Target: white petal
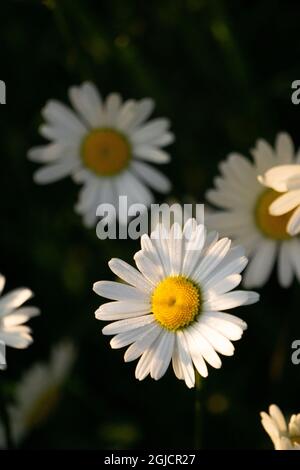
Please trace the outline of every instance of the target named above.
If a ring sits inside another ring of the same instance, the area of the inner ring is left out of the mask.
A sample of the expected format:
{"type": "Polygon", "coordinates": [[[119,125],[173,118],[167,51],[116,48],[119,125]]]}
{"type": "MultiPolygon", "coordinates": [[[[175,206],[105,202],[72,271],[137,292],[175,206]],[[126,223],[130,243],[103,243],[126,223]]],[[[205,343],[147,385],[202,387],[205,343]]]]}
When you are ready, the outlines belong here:
{"type": "Polygon", "coordinates": [[[38,184],[46,184],[54,182],[59,180],[71,174],[72,172],[79,164],[74,157],[67,157],[58,161],[58,163],[52,164],[47,165],[36,171],[34,175],[34,181],[38,184]]]}
{"type": "Polygon", "coordinates": [[[212,290],[214,295],[220,295],[232,290],[239,285],[243,277],[239,274],[233,274],[225,278],[221,279],[216,283],[215,283],[211,289],[212,290]]]}
{"type": "Polygon", "coordinates": [[[181,366],[180,358],[179,355],[177,338],[175,337],[173,353],[172,358],[172,364],[175,375],[179,380],[184,380],[183,372],[181,366]]]}
{"type": "Polygon", "coordinates": [[[121,333],[118,334],[111,339],[110,344],[112,349],[118,349],[133,343],[146,333],[151,330],[152,326],[151,324],[149,325],[145,325],[141,327],[121,333]]]}
{"type": "Polygon", "coordinates": [[[196,282],[203,282],[209,275],[218,265],[223,259],[228,252],[230,248],[231,242],[228,238],[221,239],[210,247],[208,249],[203,258],[203,259],[197,267],[194,273],[193,272],[193,277],[196,282]]]}
{"type": "Polygon", "coordinates": [[[235,323],[225,320],[218,318],[212,314],[214,312],[206,312],[202,314],[206,324],[216,330],[230,340],[239,340],[243,334],[244,328],[243,328],[235,323]]]}
{"type": "Polygon", "coordinates": [[[290,260],[294,268],[298,281],[300,281],[300,244],[299,239],[295,238],[291,240],[290,240],[288,244],[287,245],[289,250],[290,260]]]}
{"type": "Polygon", "coordinates": [[[275,190],[279,192],[283,192],[289,190],[288,183],[290,178],[300,177],[300,165],[281,165],[273,167],[266,172],[261,178],[262,183],[266,186],[270,187],[275,190]]]}
{"type": "Polygon", "coordinates": [[[300,190],[293,190],[295,191],[290,191],[279,197],[270,205],[269,210],[270,214],[276,216],[278,216],[286,213],[292,210],[299,205],[300,205],[300,190]]]}
{"type": "Polygon", "coordinates": [[[208,373],[207,367],[200,351],[199,345],[198,336],[193,335],[191,329],[187,329],[183,332],[186,339],[193,362],[197,370],[202,377],[207,377],[208,373]]]}
{"type": "Polygon", "coordinates": [[[196,230],[192,232],[192,236],[186,244],[182,273],[190,277],[195,270],[199,262],[203,247],[205,242],[206,234],[205,228],[203,225],[199,225],[196,230]]]}
{"type": "Polygon", "coordinates": [[[153,163],[159,164],[168,163],[170,160],[170,155],[166,152],[158,148],[148,145],[136,145],[133,150],[134,155],[136,158],[152,162],[153,163]]]}
{"type": "Polygon", "coordinates": [[[4,276],[0,274],[0,296],[4,288],[5,284],[5,278],[4,276]]]}
{"type": "Polygon", "coordinates": [[[181,273],[182,263],[183,240],[181,227],[178,223],[174,223],[171,228],[169,244],[169,254],[171,265],[171,275],[177,275],[181,273]]]}
{"type": "Polygon", "coordinates": [[[159,341],[154,351],[150,371],[151,377],[156,380],[159,380],[165,373],[169,366],[172,356],[174,346],[175,334],[172,332],[164,331],[162,335],[160,336],[159,341]]]}
{"type": "Polygon", "coordinates": [[[107,96],[105,104],[105,124],[109,126],[115,124],[120,110],[121,104],[122,103],[120,95],[116,93],[112,93],[107,96]]]}
{"type": "Polygon", "coordinates": [[[79,193],[79,198],[77,203],[75,207],[76,212],[80,214],[82,214],[89,210],[93,205],[93,208],[98,201],[99,189],[99,181],[94,180],[96,179],[91,179],[90,182],[85,184],[82,188],[79,193]]]}
{"type": "Polygon", "coordinates": [[[40,314],[40,310],[38,308],[34,307],[22,307],[6,315],[2,320],[5,327],[20,325],[26,322],[27,320],[40,314]]]}
{"type": "Polygon", "coordinates": [[[155,230],[151,234],[151,239],[154,246],[160,258],[161,262],[160,264],[163,268],[164,272],[167,276],[171,274],[172,270],[171,260],[169,254],[169,244],[170,234],[162,224],[158,224],[155,230]]]}
{"type": "Polygon", "coordinates": [[[162,330],[160,326],[155,324],[149,327],[144,333],[140,335],[136,341],[129,347],[125,353],[124,357],[124,361],[127,362],[133,361],[143,354],[152,344],[156,339],[162,330]]]}
{"type": "Polygon", "coordinates": [[[278,157],[279,163],[282,164],[288,164],[292,162],[294,157],[294,153],[295,151],[293,142],[289,134],[285,133],[286,132],[282,132],[277,135],[275,145],[276,150],[278,157]]]}
{"type": "Polygon", "coordinates": [[[142,276],[140,272],[127,263],[122,260],[117,258],[113,258],[108,263],[111,270],[115,274],[123,280],[128,283],[134,286],[138,289],[144,292],[149,293],[153,288],[151,284],[142,276]]]}
{"type": "Polygon", "coordinates": [[[89,126],[94,127],[100,127],[103,123],[103,110],[102,101],[98,91],[96,87],[92,83],[88,82],[84,82],[80,87],[74,87],[70,88],[69,93],[69,97],[71,102],[73,106],[82,117],[89,126]]]}
{"type": "Polygon", "coordinates": [[[170,124],[168,119],[162,118],[158,118],[149,122],[141,127],[137,130],[133,132],[132,137],[133,142],[136,144],[150,143],[151,144],[153,140],[158,138],[166,132],[170,124]]]}
{"type": "Polygon", "coordinates": [[[201,332],[203,335],[216,351],[224,355],[229,356],[233,355],[234,353],[234,347],[232,344],[226,337],[219,333],[214,329],[207,325],[204,320],[201,319],[199,323],[201,324],[201,332]]]}
{"type": "Polygon", "coordinates": [[[300,207],[298,207],[293,214],[289,220],[287,227],[287,230],[290,235],[294,236],[299,234],[300,232],[300,207]]]}
{"type": "Polygon", "coordinates": [[[280,432],[284,433],[287,432],[287,427],[285,419],[281,411],[278,406],[277,406],[273,404],[271,406],[270,404],[269,410],[270,416],[273,418],[277,425],[280,432]]]}
{"type": "Polygon", "coordinates": [[[261,139],[259,139],[256,144],[256,148],[252,150],[251,151],[252,154],[254,158],[257,169],[260,174],[264,173],[268,169],[276,164],[275,156],[272,147],[265,140],[261,139]]]}
{"type": "Polygon", "coordinates": [[[69,154],[76,155],[78,154],[78,150],[75,145],[71,146],[65,145],[59,142],[55,142],[49,144],[32,148],[29,150],[27,155],[29,160],[40,163],[50,163],[55,161],[60,158],[63,158],[64,156],[69,154]]]}
{"type": "Polygon", "coordinates": [[[219,284],[223,279],[229,276],[239,273],[244,269],[248,262],[248,260],[245,256],[241,256],[234,259],[226,264],[224,263],[224,267],[219,266],[218,270],[212,276],[207,278],[207,279],[203,285],[204,285],[206,289],[214,289],[214,286],[219,284]]]}
{"type": "Polygon", "coordinates": [[[277,243],[272,240],[265,239],[258,245],[257,249],[250,262],[245,273],[243,282],[246,287],[259,287],[265,284],[271,273],[276,257],[277,243]]]}
{"type": "Polygon", "coordinates": [[[160,338],[163,333],[163,331],[161,331],[159,335],[153,343],[148,350],[145,351],[139,360],[136,369],[135,373],[135,377],[139,380],[143,380],[150,372],[150,370],[154,354],[159,341],[160,341],[160,338]]]}
{"type": "Polygon", "coordinates": [[[201,354],[208,364],[215,368],[220,368],[222,364],[221,360],[211,343],[207,340],[202,332],[202,326],[199,322],[195,322],[188,330],[193,336],[194,340],[197,345],[200,354],[201,354]]]}
{"type": "Polygon", "coordinates": [[[138,268],[146,279],[154,286],[160,282],[163,278],[162,269],[161,271],[160,266],[157,267],[150,258],[149,259],[141,249],[140,251],[135,254],[134,257],[135,262],[138,268]]]}
{"type": "Polygon", "coordinates": [[[149,186],[155,190],[162,193],[168,193],[171,188],[171,184],[169,179],[165,175],[149,165],[143,162],[133,161],[132,164],[132,168],[137,175],[149,186]]]}
{"type": "Polygon", "coordinates": [[[135,288],[118,282],[104,281],[98,281],[93,286],[93,290],[100,296],[114,300],[134,300],[147,302],[149,300],[147,296],[142,292],[135,288]]]}
{"type": "Polygon", "coordinates": [[[102,331],[104,335],[111,335],[129,331],[136,328],[153,323],[155,319],[153,315],[147,315],[143,316],[116,321],[104,327],[102,331]]]}
{"type": "Polygon", "coordinates": [[[145,98],[136,103],[134,111],[134,114],[128,123],[127,122],[126,128],[129,132],[134,130],[144,122],[151,114],[153,110],[154,106],[154,101],[150,98],[145,98]]]}
{"type": "Polygon", "coordinates": [[[95,317],[100,320],[116,320],[135,317],[141,317],[146,314],[151,312],[151,303],[143,301],[121,300],[122,301],[110,302],[106,303],[100,306],[100,307],[95,313],[95,317]]]}
{"type": "Polygon", "coordinates": [[[141,238],[141,244],[142,250],[149,259],[155,264],[157,268],[160,272],[162,276],[166,275],[168,274],[164,271],[164,267],[162,265],[160,257],[151,239],[147,234],[143,234],[141,238]]]}
{"type": "Polygon", "coordinates": [[[279,282],[282,287],[289,287],[292,282],[293,276],[292,260],[290,258],[290,253],[289,244],[290,243],[284,242],[282,243],[281,243],[279,248],[278,263],[278,274],[279,282]]]}
{"type": "Polygon", "coordinates": [[[248,305],[256,302],[259,300],[259,296],[256,292],[240,291],[232,291],[234,292],[229,292],[222,295],[218,295],[204,302],[203,307],[206,311],[212,311],[225,310],[237,307],[241,305],[248,305]]]}
{"type": "Polygon", "coordinates": [[[13,347],[19,349],[24,349],[28,347],[33,341],[30,332],[31,330],[25,326],[21,325],[19,326],[15,326],[6,331],[0,331],[0,341],[2,341],[8,346],[13,347]]]}
{"type": "Polygon", "coordinates": [[[65,105],[55,100],[49,100],[42,111],[42,116],[54,126],[61,127],[64,132],[76,136],[83,136],[86,132],[86,128],[73,111],[65,105]]]}
{"type": "Polygon", "coordinates": [[[20,306],[28,300],[33,296],[33,292],[29,289],[25,288],[18,288],[20,289],[16,289],[0,298],[0,318],[6,315],[20,306]]]}
{"type": "Polygon", "coordinates": [[[193,388],[195,384],[195,373],[193,365],[188,346],[186,339],[182,331],[178,331],[176,334],[176,338],[178,350],[179,360],[180,360],[182,373],[186,384],[189,388],[193,388]]]}

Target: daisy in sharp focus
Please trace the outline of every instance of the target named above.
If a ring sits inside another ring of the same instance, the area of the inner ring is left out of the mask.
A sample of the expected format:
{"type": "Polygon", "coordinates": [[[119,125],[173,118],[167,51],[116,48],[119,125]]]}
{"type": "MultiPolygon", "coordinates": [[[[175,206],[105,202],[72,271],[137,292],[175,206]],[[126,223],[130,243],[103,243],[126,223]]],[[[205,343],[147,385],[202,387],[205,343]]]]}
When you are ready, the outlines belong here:
{"type": "Polygon", "coordinates": [[[288,424],[288,426],[285,419],[279,407],[272,403],[269,408],[269,415],[265,412],[260,412],[263,427],[270,437],[273,443],[276,450],[300,450],[300,414],[292,415],[288,424]]]}
{"type": "Polygon", "coordinates": [[[273,216],[285,216],[287,219],[286,231],[292,236],[298,235],[300,232],[300,152],[298,152],[294,165],[282,165],[272,168],[259,178],[261,183],[277,192],[278,196],[272,203],[269,208],[269,213],[273,216]]]}
{"type": "MultiPolygon", "coordinates": [[[[13,441],[15,444],[19,444],[32,430],[39,427],[42,423],[46,421],[58,404],[62,394],[62,389],[64,382],[68,377],[75,359],[75,350],[72,344],[68,341],[64,341],[54,347],[52,351],[49,364],[38,363],[26,372],[20,382],[17,386],[16,391],[15,404],[9,407],[8,410],[13,441]]],[[[0,426],[0,448],[5,446],[5,436],[3,427],[0,426]]]]}
{"type": "MultiPolygon", "coordinates": [[[[32,290],[25,288],[18,288],[0,297],[0,341],[6,346],[21,349],[27,348],[33,341],[31,334],[31,330],[27,325],[23,325],[31,318],[37,316],[40,312],[38,308],[31,306],[21,306],[33,296],[32,290]]],[[[0,274],[0,296],[5,286],[5,277],[0,274]]],[[[2,358],[0,369],[6,369],[6,364],[2,362],[4,358],[2,358]]]]}
{"type": "Polygon", "coordinates": [[[206,216],[206,222],[209,227],[213,227],[220,232],[222,236],[229,236],[244,247],[250,259],[244,278],[244,286],[249,287],[260,287],[266,283],[277,259],[278,280],[282,287],[288,287],[292,282],[294,274],[300,281],[300,240],[296,237],[292,237],[287,231],[287,225],[291,212],[280,216],[274,216],[269,213],[271,205],[278,197],[279,193],[262,185],[258,178],[268,170],[279,165],[296,162],[300,155],[295,155],[293,143],[289,135],[285,133],[278,133],[274,149],[265,141],[261,139],[257,141],[256,146],[251,152],[254,159],[253,163],[240,154],[230,154],[226,160],[220,164],[221,175],[215,179],[215,189],[208,191],[206,195],[208,201],[220,209],[206,216]]]}
{"type": "MultiPolygon", "coordinates": [[[[103,101],[96,87],[91,82],[85,82],[81,86],[69,88],[69,98],[75,111],[54,99],[48,102],[42,112],[45,122],[40,129],[41,135],[51,141],[49,144],[33,148],[28,153],[29,160],[44,164],[44,167],[35,172],[34,179],[39,184],[52,183],[70,174],[76,182],[83,184],[75,210],[82,215],[87,226],[92,226],[96,220],[96,209],[100,203],[109,203],[118,208],[118,196],[128,196],[128,204],[139,203],[149,206],[153,199],[148,187],[166,194],[170,189],[170,182],[164,175],[146,162],[158,164],[168,163],[170,156],[161,148],[173,142],[174,136],[169,130],[169,121],[163,117],[147,121],[154,108],[154,100],[147,98],[139,101],[129,100],[123,102],[119,94],[112,93],[103,101]]],[[[125,223],[124,217],[121,213],[120,221],[125,223]]]]}
{"type": "Polygon", "coordinates": [[[158,380],[164,375],[171,361],[176,377],[183,380],[190,389],[195,383],[195,367],[201,376],[206,377],[208,373],[206,362],[216,368],[221,368],[221,360],[218,353],[228,356],[234,355],[234,348],[231,341],[240,339],[247,325],[244,321],[223,311],[242,305],[246,305],[258,301],[259,297],[255,292],[239,291],[232,291],[241,281],[240,273],[248,263],[241,247],[232,248],[230,240],[225,238],[219,240],[216,232],[206,233],[205,227],[193,219],[189,219],[182,230],[179,224],[174,223],[169,231],[162,223],[149,236],[145,234],[141,238],[141,250],[133,256],[138,270],[119,259],[112,259],[109,263],[110,269],[127,284],[105,281],[95,282],[94,287],[95,293],[114,301],[102,305],[95,313],[96,319],[113,321],[102,329],[104,335],[115,335],[110,344],[113,349],[128,346],[124,358],[126,362],[139,358],[135,374],[137,379],[142,380],[149,374],[153,379],[158,380]]]}

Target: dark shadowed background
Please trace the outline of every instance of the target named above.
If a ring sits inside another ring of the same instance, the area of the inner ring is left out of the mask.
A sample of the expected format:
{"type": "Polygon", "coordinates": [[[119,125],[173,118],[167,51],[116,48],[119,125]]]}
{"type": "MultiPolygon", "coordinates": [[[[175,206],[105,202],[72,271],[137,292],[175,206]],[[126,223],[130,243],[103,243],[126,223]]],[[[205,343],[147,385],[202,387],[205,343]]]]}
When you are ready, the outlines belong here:
{"type": "MultiPolygon", "coordinates": [[[[46,142],[38,136],[37,128],[41,121],[40,111],[49,97],[67,102],[67,88],[88,79],[94,81],[104,96],[112,91],[118,91],[126,98],[154,97],[156,103],[155,116],[170,117],[176,141],[169,149],[173,161],[162,169],[174,181],[172,195],[181,201],[190,196],[200,203],[217,172],[217,165],[229,152],[235,150],[248,155],[257,138],[262,137],[273,143],[277,131],[289,131],[298,147],[300,143],[300,108],[291,103],[291,82],[300,78],[300,5],[292,1],[276,1],[168,0],[151,2],[132,0],[89,1],[85,0],[1,1],[0,36],[0,78],[7,84],[7,104],[0,106],[1,133],[0,212],[0,270],[7,278],[7,289],[25,285],[37,293],[33,303],[41,308],[42,316],[31,321],[35,342],[25,351],[7,350],[9,369],[0,376],[1,395],[8,401],[13,400],[15,384],[36,361],[46,360],[53,345],[66,336],[74,340],[78,350],[78,357],[59,404],[49,418],[23,442],[23,448],[192,448],[194,427],[194,391],[190,390],[169,371],[159,383],[148,378],[142,384],[134,379],[135,363],[123,364],[123,351],[110,350],[109,338],[101,335],[102,323],[94,319],[94,312],[102,300],[92,292],[92,283],[101,279],[114,279],[106,263],[112,256],[131,261],[140,244],[133,241],[99,241],[94,230],[87,230],[73,210],[79,187],[67,179],[42,187],[33,184],[32,175],[37,166],[25,159],[28,148],[46,142]]],[[[208,448],[272,448],[260,424],[259,412],[275,401],[287,413],[300,411],[299,388],[300,367],[291,364],[291,341],[300,338],[299,284],[286,291],[278,287],[275,276],[261,292],[261,303],[233,312],[248,322],[248,328],[242,340],[235,343],[236,353],[232,358],[224,357],[222,370],[211,369],[208,378],[203,380],[202,399],[203,447],[208,448]]]]}

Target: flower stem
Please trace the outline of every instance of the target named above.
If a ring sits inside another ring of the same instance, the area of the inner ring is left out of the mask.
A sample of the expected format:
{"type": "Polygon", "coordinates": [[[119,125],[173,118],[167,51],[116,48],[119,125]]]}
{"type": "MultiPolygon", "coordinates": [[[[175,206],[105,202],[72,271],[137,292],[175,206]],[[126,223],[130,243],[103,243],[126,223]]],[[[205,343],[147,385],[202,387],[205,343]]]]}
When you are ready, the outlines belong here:
{"type": "Polygon", "coordinates": [[[7,411],[6,402],[7,402],[6,398],[6,394],[2,391],[0,386],[0,417],[3,424],[3,426],[5,434],[6,442],[6,448],[9,449],[13,449],[13,443],[12,439],[10,422],[9,415],[7,411]]]}
{"type": "Polygon", "coordinates": [[[200,449],[201,447],[202,440],[201,425],[201,417],[202,419],[201,412],[201,378],[198,372],[196,370],[195,372],[195,420],[194,427],[195,425],[194,443],[195,449],[200,449]]]}

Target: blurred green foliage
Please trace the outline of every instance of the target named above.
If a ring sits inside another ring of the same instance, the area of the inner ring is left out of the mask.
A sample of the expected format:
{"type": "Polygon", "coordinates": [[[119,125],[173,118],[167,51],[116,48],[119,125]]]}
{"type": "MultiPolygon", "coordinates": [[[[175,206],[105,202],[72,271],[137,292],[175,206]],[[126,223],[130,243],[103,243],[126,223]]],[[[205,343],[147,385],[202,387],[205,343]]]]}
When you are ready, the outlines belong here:
{"type": "MultiPolygon", "coordinates": [[[[138,242],[122,241],[100,242],[93,230],[86,230],[73,210],[79,188],[68,179],[43,187],[36,186],[31,179],[35,166],[26,160],[28,148],[43,142],[37,133],[41,109],[49,97],[67,102],[67,88],[88,79],[95,81],[103,94],[118,90],[125,98],[153,97],[156,102],[155,115],[170,117],[177,142],[170,147],[172,162],[165,170],[175,184],[172,195],[181,200],[188,195],[201,202],[217,171],[217,165],[231,150],[247,153],[259,136],[273,142],[277,131],[288,130],[299,146],[299,109],[290,102],[291,82],[300,78],[299,4],[291,1],[159,0],[149,2],[134,0],[115,0],[105,1],[77,0],[11,1],[1,2],[0,59],[1,79],[7,83],[7,104],[0,107],[1,131],[1,192],[0,271],[7,276],[7,289],[23,285],[30,286],[36,294],[34,301],[42,310],[42,316],[32,321],[35,343],[26,351],[8,350],[9,371],[1,374],[0,386],[8,397],[13,396],[14,384],[35,361],[47,359],[51,346],[64,337],[72,337],[79,350],[78,359],[60,405],[43,427],[31,434],[24,444],[24,448],[191,448],[193,444],[193,422],[194,394],[170,372],[158,383],[149,379],[141,383],[134,379],[134,364],[123,364],[122,351],[111,351],[108,337],[101,336],[101,323],[94,319],[94,311],[101,301],[92,291],[93,281],[113,278],[106,263],[112,255],[130,261],[138,246],[138,242]]],[[[235,312],[248,322],[248,331],[237,345],[234,358],[224,358],[222,370],[211,370],[203,385],[203,447],[208,448],[262,448],[271,446],[260,424],[259,411],[267,408],[270,402],[278,403],[287,413],[300,411],[299,392],[299,370],[290,361],[292,339],[300,337],[299,288],[297,284],[287,291],[279,289],[275,276],[261,292],[261,303],[235,312]]]]}

